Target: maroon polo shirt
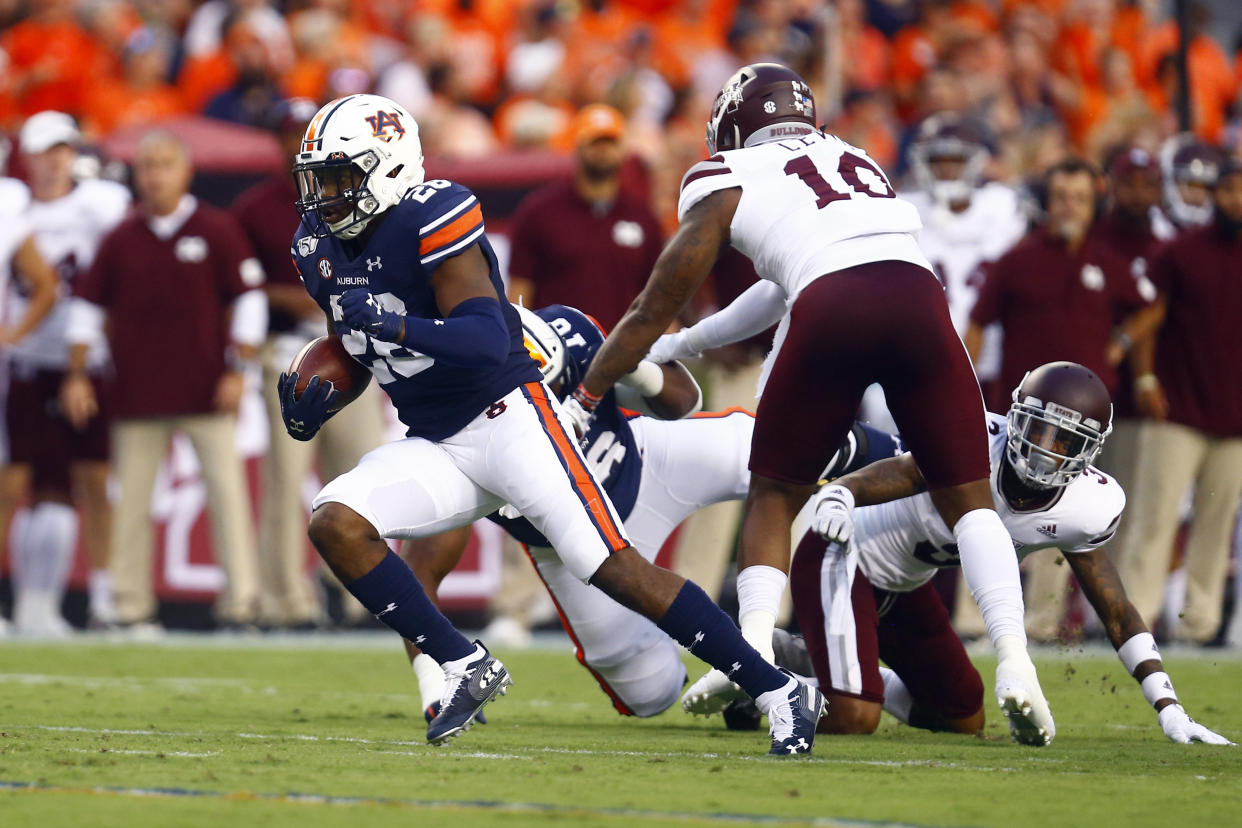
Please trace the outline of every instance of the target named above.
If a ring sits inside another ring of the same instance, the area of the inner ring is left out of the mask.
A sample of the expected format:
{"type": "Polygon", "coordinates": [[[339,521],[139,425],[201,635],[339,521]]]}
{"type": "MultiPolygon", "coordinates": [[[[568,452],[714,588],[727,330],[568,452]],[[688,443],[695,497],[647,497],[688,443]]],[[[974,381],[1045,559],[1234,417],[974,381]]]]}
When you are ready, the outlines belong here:
{"type": "Polygon", "coordinates": [[[525,198],[514,215],[510,230],[511,242],[510,276],[532,281],[535,295],[522,298],[526,306],[537,308],[553,304],[572,306],[595,317],[606,331],[613,328],[645,285],[664,242],[659,223],[647,204],[623,189],[611,205],[595,207],[576,193],[571,182],[562,182],[539,189],[525,198]]]}
{"type": "Polygon", "coordinates": [[[1169,420],[1215,436],[1242,437],[1242,237],[1228,236],[1214,224],[1185,231],[1158,251],[1152,262],[1151,277],[1167,305],[1167,314],[1156,343],[1156,371],[1169,401],[1169,420]]]}
{"type": "Polygon", "coordinates": [[[173,237],[163,241],[150,230],[144,215],[132,215],[104,238],[88,273],[76,282],[74,294],[106,309],[108,335],[115,371],[112,413],[118,419],[189,415],[213,412],[216,386],[225,369],[225,354],[229,341],[229,312],[234,299],[249,289],[241,277],[242,262],[253,255],[243,234],[229,214],[201,202],[173,237]]]}
{"type": "MultiPolygon", "coordinates": [[[[1119,218],[1115,211],[1111,211],[1098,221],[1091,232],[1101,244],[1107,247],[1128,264],[1130,274],[1143,291],[1142,281],[1150,279],[1150,264],[1153,255],[1161,243],[1152,231],[1150,219],[1138,224],[1119,218]]],[[[1138,416],[1133,396],[1132,380],[1129,370],[1123,367],[1119,372],[1117,389],[1114,393],[1114,418],[1132,418],[1138,416]]],[[[1113,320],[1114,325],[1120,324],[1126,315],[1120,312],[1113,320]]]]}
{"type": "MultiPolygon", "coordinates": [[[[246,235],[264,270],[268,284],[301,286],[297,270],[291,261],[290,243],[300,221],[295,205],[299,195],[290,175],[282,174],[271,176],[245,191],[234,201],[230,211],[246,235]]],[[[294,330],[300,321],[296,316],[274,307],[269,307],[269,332],[280,333],[294,330]]]]}
{"type": "Polygon", "coordinates": [[[1066,360],[1081,363],[1100,376],[1112,393],[1117,389],[1118,370],[1107,363],[1106,356],[1115,317],[1120,313],[1136,310],[1146,304],[1129,272],[1128,265],[1091,233],[1077,253],[1071,253],[1064,244],[1039,227],[1025,235],[1010,251],[985,268],[986,277],[970,318],[982,327],[999,320],[1004,332],[1000,387],[1006,394],[1018,385],[1026,372],[1049,361],[1066,360]]]}

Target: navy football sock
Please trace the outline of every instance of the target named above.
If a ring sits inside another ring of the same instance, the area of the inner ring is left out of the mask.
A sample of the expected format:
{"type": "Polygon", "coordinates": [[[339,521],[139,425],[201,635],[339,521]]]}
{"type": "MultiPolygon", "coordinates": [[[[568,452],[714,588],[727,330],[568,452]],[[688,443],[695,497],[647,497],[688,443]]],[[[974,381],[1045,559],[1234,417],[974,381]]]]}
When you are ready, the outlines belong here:
{"type": "Polygon", "coordinates": [[[759,653],[745,641],[740,631],[723,611],[694,583],[687,581],[663,617],[657,623],[658,627],[685,647],[693,654],[723,672],[753,698],[783,686],[790,680],[775,667],[765,661],[759,653]]]}
{"type": "Polygon", "coordinates": [[[347,584],[347,588],[367,610],[441,664],[468,656],[474,652],[475,646],[459,633],[431,602],[413,573],[401,558],[389,551],[385,559],[367,574],[347,584]]]}

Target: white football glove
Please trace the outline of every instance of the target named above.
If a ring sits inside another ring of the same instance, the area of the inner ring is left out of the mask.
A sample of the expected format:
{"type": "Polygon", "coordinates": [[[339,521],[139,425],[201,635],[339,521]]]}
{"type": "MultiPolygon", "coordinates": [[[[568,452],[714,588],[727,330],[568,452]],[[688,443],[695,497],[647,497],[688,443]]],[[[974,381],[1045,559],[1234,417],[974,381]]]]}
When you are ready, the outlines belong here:
{"type": "Polygon", "coordinates": [[[847,546],[853,534],[853,520],[854,496],[848,488],[834,484],[823,486],[814,496],[815,505],[810,527],[813,531],[827,541],[847,546]]]}
{"type": "Polygon", "coordinates": [[[665,363],[680,359],[701,357],[701,353],[694,349],[690,343],[687,334],[688,329],[684,328],[674,333],[661,335],[651,347],[645,359],[655,363],[665,363]]]}
{"type": "Polygon", "coordinates": [[[748,698],[747,694],[719,670],[713,669],[693,683],[683,695],[681,701],[683,709],[686,713],[708,716],[714,713],[720,713],[734,700],[748,698]]]}
{"type": "Polygon", "coordinates": [[[564,401],[561,406],[562,416],[562,423],[566,425],[567,429],[571,428],[576,439],[581,440],[586,434],[589,428],[593,413],[587,410],[575,399],[571,396],[564,401]]]}
{"type": "Polygon", "coordinates": [[[997,667],[995,691],[998,703],[1007,719],[1012,737],[1018,743],[1035,746],[1045,746],[1051,743],[1055,735],[1055,727],[1049,707],[1040,687],[1034,666],[1023,647],[1014,652],[1005,653],[998,644],[998,650],[1002,650],[1002,655],[997,667]]]}
{"type": "Polygon", "coordinates": [[[1171,741],[1181,744],[1189,744],[1195,742],[1213,745],[1235,745],[1231,741],[1203,726],[1191,718],[1180,704],[1171,704],[1158,711],[1158,721],[1164,733],[1171,741]]]}

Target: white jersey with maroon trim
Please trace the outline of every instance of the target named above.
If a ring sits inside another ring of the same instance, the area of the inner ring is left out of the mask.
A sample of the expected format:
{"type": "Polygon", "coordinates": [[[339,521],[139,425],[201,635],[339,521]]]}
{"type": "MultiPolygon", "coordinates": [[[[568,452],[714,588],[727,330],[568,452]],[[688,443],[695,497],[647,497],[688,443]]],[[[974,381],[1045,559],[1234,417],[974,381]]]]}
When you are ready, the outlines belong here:
{"type": "MultiPolygon", "coordinates": [[[[983,279],[982,266],[1006,253],[1026,232],[1026,222],[1017,195],[1012,188],[992,181],[974,191],[968,207],[960,212],[954,212],[922,190],[904,195],[918,210],[923,226],[919,239],[920,245],[944,286],[954,326],[960,335],[964,335],[983,279]]],[[[993,379],[999,374],[1002,342],[1000,324],[992,324],[986,330],[980,357],[976,362],[976,372],[982,380],[993,379]]]]}
{"type": "Polygon", "coordinates": [[[731,244],[751,259],[759,275],[782,286],[792,302],[818,276],[873,261],[902,260],[932,269],[916,242],[921,223],[915,206],[897,196],[882,170],[864,151],[822,131],[720,153],[692,167],[683,178],[678,208],[679,218],[704,197],[719,190],[741,187],[741,198],[731,224],[731,244]]]}
{"type": "MultiPolygon", "coordinates": [[[[988,423],[992,473],[991,482],[995,507],[1012,539],[1019,559],[1040,549],[1054,547],[1068,554],[1087,552],[1104,544],[1113,536],[1125,505],[1125,494],[1114,478],[1091,467],[1067,486],[1047,508],[1016,513],[999,492],[999,477],[1004,459],[1006,440],[1006,418],[989,412],[988,423]]],[[[930,580],[938,568],[960,566],[954,535],[939,515],[927,492],[900,500],[856,509],[854,541],[861,569],[875,587],[896,592],[911,591],[930,580]]]]}
{"type": "MultiPolygon", "coordinates": [[[[48,201],[31,200],[25,213],[34,231],[37,247],[47,262],[55,268],[61,281],[60,299],[37,329],[12,348],[11,355],[14,362],[36,368],[59,369],[67,366],[68,350],[65,333],[68,304],[66,299],[71,292],[74,279],[85,272],[92,262],[101,241],[126,215],[131,200],[128,189],[114,182],[93,179],[80,182],[66,196],[48,201]]],[[[6,320],[9,325],[16,324],[24,315],[27,303],[24,294],[16,293],[6,310],[6,320]]],[[[107,360],[107,347],[102,335],[90,347],[87,363],[91,368],[97,367],[107,360]]]]}

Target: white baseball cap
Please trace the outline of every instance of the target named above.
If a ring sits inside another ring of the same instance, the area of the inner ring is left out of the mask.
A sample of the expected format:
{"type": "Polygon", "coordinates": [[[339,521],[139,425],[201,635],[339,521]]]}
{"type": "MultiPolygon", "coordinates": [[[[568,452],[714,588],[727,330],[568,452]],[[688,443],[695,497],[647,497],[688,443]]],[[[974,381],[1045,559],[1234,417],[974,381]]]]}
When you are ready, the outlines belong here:
{"type": "Polygon", "coordinates": [[[60,144],[75,146],[81,141],[81,135],[73,118],[66,113],[48,110],[36,114],[27,119],[20,130],[19,139],[21,150],[29,154],[42,153],[60,144]]]}

